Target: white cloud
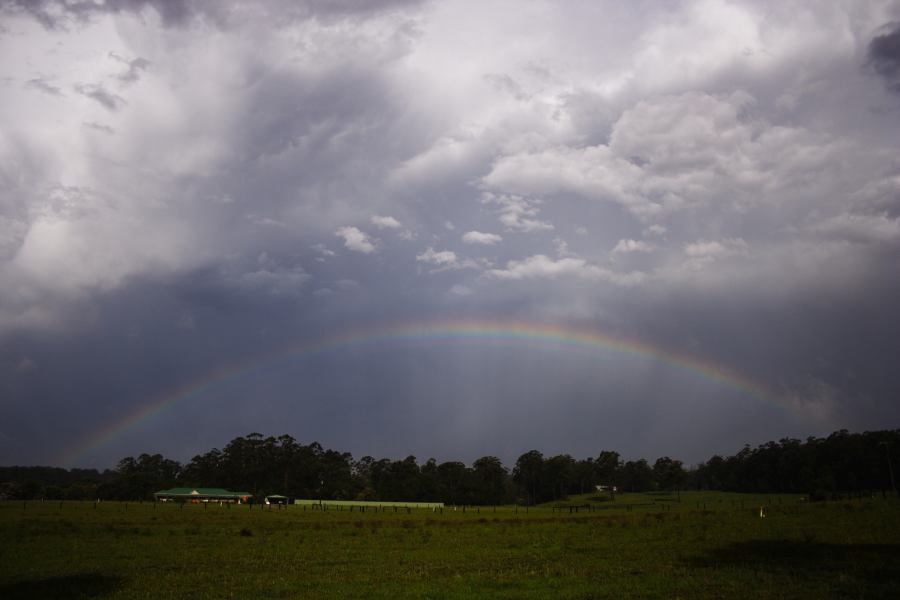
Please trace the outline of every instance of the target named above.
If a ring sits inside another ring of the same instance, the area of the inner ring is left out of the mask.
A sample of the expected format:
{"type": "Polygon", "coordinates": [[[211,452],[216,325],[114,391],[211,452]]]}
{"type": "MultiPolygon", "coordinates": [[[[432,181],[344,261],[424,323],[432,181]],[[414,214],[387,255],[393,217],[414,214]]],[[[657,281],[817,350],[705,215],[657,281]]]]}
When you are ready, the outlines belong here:
{"type": "Polygon", "coordinates": [[[505,215],[507,227],[518,229],[508,221],[515,221],[525,210],[521,195],[538,196],[570,191],[588,197],[618,202],[637,212],[655,212],[629,189],[633,181],[639,180],[640,168],[617,156],[606,146],[575,148],[562,146],[507,155],[497,160],[489,174],[482,178],[482,183],[489,188],[508,193],[488,197],[493,201],[504,202],[501,221],[505,215]]]}
{"type": "Polygon", "coordinates": [[[279,267],[268,267],[241,274],[237,281],[240,286],[256,292],[261,292],[276,296],[290,296],[295,297],[300,295],[302,286],[312,277],[301,267],[296,266],[287,268],[279,267]]]}
{"type": "Polygon", "coordinates": [[[612,254],[644,253],[654,252],[655,248],[652,244],[642,241],[630,239],[620,239],[616,245],[612,250],[612,254]]]}
{"type": "Polygon", "coordinates": [[[689,258],[685,263],[674,267],[674,274],[684,270],[698,272],[706,269],[716,261],[731,257],[745,257],[749,255],[749,245],[741,238],[729,238],[718,241],[712,241],[700,240],[684,245],[684,254],[689,258]]]}
{"type": "Polygon", "coordinates": [[[699,0],[685,5],[682,11],[672,13],[670,17],[648,29],[639,41],[640,49],[632,58],[631,73],[638,76],[636,84],[646,88],[666,88],[678,86],[702,85],[712,77],[725,70],[750,67],[756,69],[765,68],[776,61],[772,53],[766,51],[766,46],[771,46],[774,40],[763,38],[760,21],[747,6],[715,0],[699,0]]]}
{"type": "Polygon", "coordinates": [[[457,264],[457,255],[452,251],[447,250],[441,251],[435,251],[432,247],[428,247],[426,251],[416,256],[416,261],[441,266],[451,266],[457,264]]]}
{"type": "Polygon", "coordinates": [[[561,257],[575,256],[569,249],[568,242],[560,237],[558,237],[553,240],[556,250],[556,254],[561,257]]]}
{"type": "Polygon", "coordinates": [[[248,214],[243,217],[255,225],[263,227],[267,227],[287,229],[287,225],[279,220],[265,216],[252,214],[248,214]]]}
{"type": "Polygon", "coordinates": [[[564,258],[555,260],[545,255],[535,255],[525,259],[509,261],[505,269],[493,269],[489,271],[490,276],[500,279],[527,279],[541,277],[555,277],[561,275],[573,275],[587,277],[592,277],[600,273],[599,267],[588,265],[585,260],[577,258],[564,258]]]}
{"type": "Polygon", "coordinates": [[[383,216],[373,215],[370,219],[372,224],[381,229],[387,229],[394,230],[396,235],[401,239],[407,241],[413,240],[416,236],[414,232],[409,229],[399,230],[402,226],[401,222],[390,216],[383,216]]]}
{"type": "Polygon", "coordinates": [[[373,215],[370,220],[371,220],[372,224],[381,229],[396,229],[401,227],[401,223],[396,219],[390,216],[383,216],[373,215]]]}
{"type": "Polygon", "coordinates": [[[393,170],[387,180],[398,189],[433,186],[437,182],[450,181],[473,169],[479,169],[481,164],[490,158],[489,148],[484,140],[473,132],[463,128],[438,138],[432,142],[431,146],[393,170]]]}
{"type": "Polygon", "coordinates": [[[900,219],[891,217],[885,214],[868,215],[864,214],[842,214],[820,220],[807,226],[806,230],[829,237],[861,243],[887,243],[900,241],[900,219]]]}
{"type": "Polygon", "coordinates": [[[309,247],[316,252],[322,257],[333,257],[337,254],[328,248],[325,244],[321,243],[317,243],[309,247]]]}
{"type": "Polygon", "coordinates": [[[482,195],[482,202],[499,206],[498,212],[499,220],[508,230],[524,232],[535,232],[555,229],[551,223],[534,218],[540,213],[536,207],[537,201],[514,195],[496,194],[487,192],[482,195]]]}
{"type": "Polygon", "coordinates": [[[462,236],[462,241],[469,244],[488,245],[492,245],[498,243],[503,239],[500,235],[475,231],[469,231],[462,236]]]}
{"type": "Polygon", "coordinates": [[[454,295],[461,296],[469,296],[473,294],[473,290],[469,287],[461,284],[455,284],[450,288],[449,293],[454,295]]]}
{"type": "Polygon", "coordinates": [[[333,234],[344,239],[344,245],[347,249],[366,254],[370,254],[375,251],[375,245],[367,234],[354,227],[341,227],[333,234]]]}
{"type": "Polygon", "coordinates": [[[144,229],[140,221],[115,209],[103,208],[92,214],[61,214],[45,215],[33,220],[14,258],[8,265],[11,272],[16,272],[31,283],[68,294],[118,288],[133,274],[174,271],[203,260],[206,255],[200,250],[190,258],[187,254],[193,244],[183,224],[166,223],[154,237],[141,234],[144,229]]]}
{"type": "Polygon", "coordinates": [[[749,94],[739,91],[724,95],[692,92],[643,100],[624,112],[613,125],[609,145],[551,145],[507,153],[496,160],[490,173],[481,179],[482,186],[496,193],[490,200],[508,206],[502,214],[514,221],[520,215],[533,216],[535,209],[521,198],[568,193],[599,201],[617,203],[643,221],[725,200],[738,209],[776,199],[785,190],[806,184],[828,190],[826,166],[835,163],[846,149],[844,142],[799,127],[779,126],[749,116],[756,102],[749,94]]]}
{"type": "Polygon", "coordinates": [[[646,228],[643,232],[647,235],[661,236],[665,234],[667,230],[666,227],[658,224],[654,224],[646,228]]]}
{"type": "Polygon", "coordinates": [[[573,277],[596,281],[604,281],[625,286],[635,285],[643,282],[646,278],[645,274],[637,272],[623,274],[592,264],[581,258],[567,257],[555,260],[545,255],[537,254],[522,260],[513,260],[508,262],[505,269],[491,269],[487,274],[495,279],[511,280],[568,277],[573,277]]]}
{"type": "Polygon", "coordinates": [[[697,242],[686,244],[684,248],[684,253],[692,258],[716,258],[747,254],[748,246],[746,242],[741,238],[731,238],[718,241],[712,241],[698,240],[697,242]]]}

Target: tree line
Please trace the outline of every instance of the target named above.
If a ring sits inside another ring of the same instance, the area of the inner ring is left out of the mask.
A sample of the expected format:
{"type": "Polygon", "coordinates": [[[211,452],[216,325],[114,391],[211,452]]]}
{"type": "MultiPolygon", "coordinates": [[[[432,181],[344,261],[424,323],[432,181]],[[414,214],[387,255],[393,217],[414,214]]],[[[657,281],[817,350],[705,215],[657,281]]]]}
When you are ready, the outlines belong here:
{"type": "Polygon", "coordinates": [[[563,499],[573,494],[660,491],[699,489],[744,492],[788,492],[809,494],[813,499],[848,493],[897,491],[892,468],[900,466],[900,430],[852,433],[842,429],[824,438],[786,439],[743,449],[729,457],[716,456],[689,469],[681,461],[664,456],[651,463],[644,459],[624,461],[616,451],[604,450],[595,457],[576,459],[566,453],[547,457],[535,449],[521,455],[510,470],[496,456],[483,456],[469,465],[456,461],[438,462],[431,458],[422,463],[412,456],[398,460],[365,456],[357,460],[349,453],[326,449],[316,442],[304,445],[288,435],[274,437],[253,433],[233,439],[222,450],[214,448],[183,465],[157,454],[123,458],[113,470],[65,469],[46,467],[0,467],[0,499],[78,499],[150,500],[153,492],[172,487],[219,487],[252,493],[257,498],[276,493],[298,498],[403,501],[437,501],[459,505],[533,504],[563,499]]]}

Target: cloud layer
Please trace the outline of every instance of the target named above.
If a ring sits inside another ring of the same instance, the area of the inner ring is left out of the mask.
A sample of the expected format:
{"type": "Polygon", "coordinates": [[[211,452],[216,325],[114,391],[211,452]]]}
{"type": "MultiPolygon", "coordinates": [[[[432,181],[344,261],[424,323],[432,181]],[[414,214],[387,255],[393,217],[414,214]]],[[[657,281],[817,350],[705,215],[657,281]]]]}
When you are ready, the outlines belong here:
{"type": "Polygon", "coordinates": [[[121,454],[154,449],[154,435],[168,427],[202,432],[171,447],[179,459],[251,429],[284,430],[355,451],[466,457],[464,453],[511,455],[530,448],[595,453],[600,446],[698,459],[733,444],[845,428],[897,427],[900,381],[891,362],[899,353],[896,264],[900,254],[900,6],[893,0],[820,4],[688,0],[672,3],[518,3],[336,2],[212,3],[121,0],[104,2],[0,1],[0,352],[0,454],[15,462],[50,462],[158,397],[210,373],[289,347],[380,323],[464,317],[546,322],[607,332],[741,373],[771,390],[782,410],[636,357],[553,354],[537,360],[532,349],[471,345],[334,353],[296,367],[281,365],[218,387],[80,459],[108,465],[121,454]],[[701,442],[686,444],[666,429],[686,427],[701,442]],[[207,422],[202,406],[220,406],[207,422]]]}

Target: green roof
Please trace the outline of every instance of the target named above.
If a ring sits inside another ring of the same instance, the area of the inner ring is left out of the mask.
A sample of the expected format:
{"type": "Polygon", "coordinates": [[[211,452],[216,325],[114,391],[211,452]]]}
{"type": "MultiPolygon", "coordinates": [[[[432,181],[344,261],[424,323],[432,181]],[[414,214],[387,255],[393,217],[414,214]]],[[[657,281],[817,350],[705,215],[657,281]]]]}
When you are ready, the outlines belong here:
{"type": "Polygon", "coordinates": [[[248,497],[253,495],[247,492],[237,492],[228,490],[221,488],[204,488],[178,487],[159,491],[154,494],[156,496],[164,495],[169,496],[177,496],[200,497],[206,496],[227,497],[248,497]]]}

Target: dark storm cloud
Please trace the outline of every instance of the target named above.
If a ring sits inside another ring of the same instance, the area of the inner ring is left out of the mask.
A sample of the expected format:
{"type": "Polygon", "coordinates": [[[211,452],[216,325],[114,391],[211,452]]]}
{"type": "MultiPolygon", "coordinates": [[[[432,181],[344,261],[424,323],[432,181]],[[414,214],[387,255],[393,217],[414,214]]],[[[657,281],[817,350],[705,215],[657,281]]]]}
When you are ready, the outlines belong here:
{"type": "Polygon", "coordinates": [[[878,74],[885,78],[889,88],[896,92],[900,92],[900,25],[895,24],[889,28],[889,32],[873,38],[868,47],[868,63],[878,74]]]}
{"type": "Polygon", "coordinates": [[[85,127],[97,131],[110,135],[115,134],[115,130],[111,127],[100,123],[92,122],[86,122],[82,124],[85,127]]]}
{"type": "Polygon", "coordinates": [[[822,430],[839,428],[841,423],[856,429],[876,428],[900,420],[900,409],[888,400],[900,394],[900,382],[891,373],[889,363],[900,350],[900,341],[894,333],[900,320],[887,299],[899,297],[900,285],[895,278],[885,277],[891,265],[900,255],[896,248],[887,254],[870,256],[866,273],[859,273],[842,283],[821,281],[793,289],[787,298],[781,286],[771,284],[743,290],[741,294],[720,290],[700,296],[688,288],[675,289],[662,296],[650,293],[631,305],[630,317],[642,338],[655,340],[662,346],[709,357],[720,364],[729,365],[757,381],[766,382],[775,397],[797,414],[811,418],[822,430]],[[868,278],[876,273],[877,282],[868,278]]]}
{"type": "Polygon", "coordinates": [[[112,111],[116,111],[127,103],[124,98],[114,93],[109,91],[101,84],[78,84],[73,88],[76,92],[97,102],[104,107],[112,111]]]}
{"type": "Polygon", "coordinates": [[[120,81],[127,84],[133,83],[139,80],[141,73],[147,69],[152,63],[146,59],[139,57],[132,60],[128,60],[111,51],[108,56],[113,60],[126,65],[126,70],[117,76],[120,81]]]}
{"type": "Polygon", "coordinates": [[[30,15],[48,29],[64,29],[75,23],[83,23],[106,14],[130,13],[137,14],[148,8],[156,12],[165,26],[172,27],[184,26],[197,17],[204,17],[223,24],[233,18],[240,19],[243,8],[256,8],[273,11],[282,23],[294,19],[322,18],[328,19],[352,16],[364,17],[387,10],[403,10],[422,4],[425,0],[317,0],[268,2],[261,4],[250,2],[226,6],[218,2],[207,2],[203,0],[109,0],[99,3],[92,0],[79,1],[61,0],[0,0],[0,10],[30,15]]]}
{"type": "Polygon", "coordinates": [[[362,0],[305,0],[300,2],[286,2],[279,7],[290,17],[295,19],[316,18],[326,21],[333,19],[350,17],[357,18],[363,18],[387,11],[401,11],[414,9],[424,4],[429,0],[376,0],[372,1],[362,0]]]}
{"type": "Polygon", "coordinates": [[[160,16],[164,24],[172,26],[184,23],[192,17],[195,12],[193,0],[108,0],[102,3],[92,1],[34,0],[3,0],[0,4],[0,8],[14,13],[19,12],[28,14],[49,29],[65,28],[74,22],[82,22],[103,14],[125,12],[139,12],[145,8],[153,8],[160,16]]]}
{"type": "Polygon", "coordinates": [[[63,94],[61,89],[51,83],[45,78],[38,77],[27,81],[25,84],[28,87],[53,96],[62,96],[63,94]]]}

